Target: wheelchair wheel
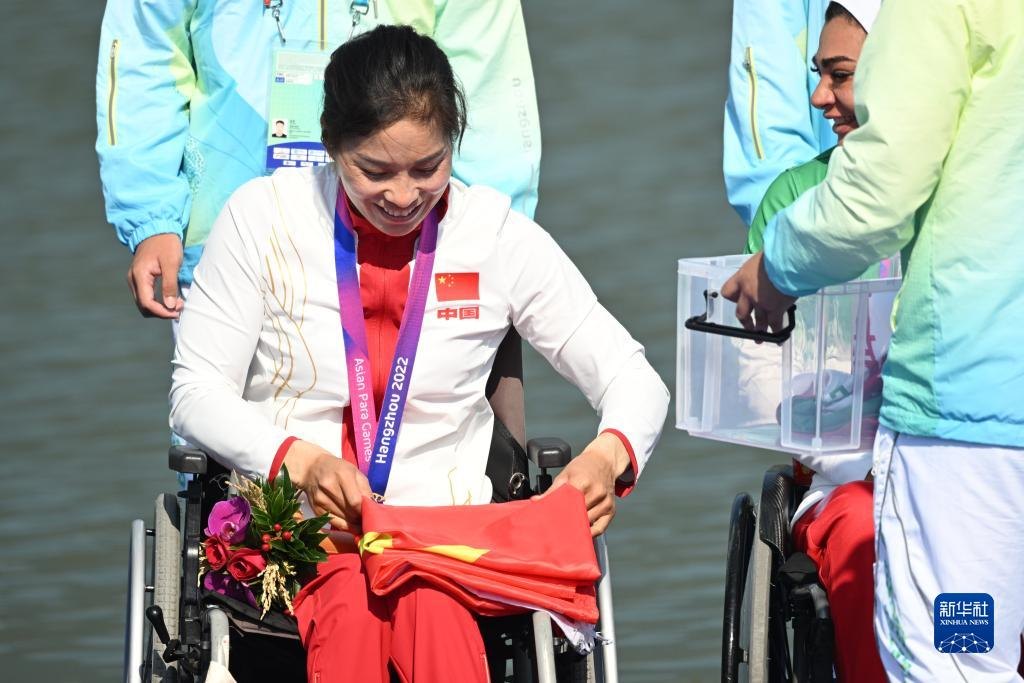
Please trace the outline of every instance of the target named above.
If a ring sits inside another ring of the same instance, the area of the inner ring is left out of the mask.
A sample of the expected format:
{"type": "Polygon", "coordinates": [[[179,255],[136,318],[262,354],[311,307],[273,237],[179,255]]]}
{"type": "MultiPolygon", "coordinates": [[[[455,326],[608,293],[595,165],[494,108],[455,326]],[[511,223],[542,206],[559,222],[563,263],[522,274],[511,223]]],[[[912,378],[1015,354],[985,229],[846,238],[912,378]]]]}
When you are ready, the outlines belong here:
{"type": "MultiPolygon", "coordinates": [[[[165,493],[157,496],[154,507],[154,533],[152,570],[153,604],[161,607],[170,639],[179,638],[179,607],[181,588],[181,549],[180,514],[178,498],[174,493],[165,493]]],[[[164,647],[150,632],[143,680],[147,683],[163,683],[177,680],[176,665],[163,662],[162,655],[164,647]]]]}
{"type": "Polygon", "coordinates": [[[740,493],[734,500],[730,516],[729,539],[727,552],[722,651],[721,677],[722,683],[737,683],[740,679],[740,665],[746,659],[741,637],[744,598],[746,591],[747,575],[755,529],[755,519],[752,499],[748,493],[740,493]]]}
{"type": "Polygon", "coordinates": [[[722,681],[730,683],[784,683],[795,679],[793,673],[788,622],[791,618],[787,588],[780,576],[781,569],[790,552],[789,523],[802,490],[794,481],[791,466],[778,464],[765,472],[758,504],[755,508],[749,495],[740,493],[734,501],[731,516],[723,629],[722,681]]]}

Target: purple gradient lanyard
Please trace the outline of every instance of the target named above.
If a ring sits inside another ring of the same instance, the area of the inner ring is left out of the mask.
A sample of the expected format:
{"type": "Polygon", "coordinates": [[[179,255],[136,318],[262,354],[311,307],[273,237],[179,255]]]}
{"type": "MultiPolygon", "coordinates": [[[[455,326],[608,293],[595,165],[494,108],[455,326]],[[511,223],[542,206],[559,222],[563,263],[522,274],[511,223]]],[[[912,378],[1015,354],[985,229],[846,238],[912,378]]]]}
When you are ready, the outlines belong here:
{"type": "Polygon", "coordinates": [[[339,187],[335,210],[334,240],[338,295],[346,358],[349,392],[359,469],[368,477],[371,488],[377,496],[382,497],[387,486],[414,365],[431,278],[438,231],[437,208],[432,209],[424,220],[417,246],[414,268],[384,397],[381,415],[378,422],[372,385],[365,323],[358,279],[355,234],[344,191],[339,187]]]}

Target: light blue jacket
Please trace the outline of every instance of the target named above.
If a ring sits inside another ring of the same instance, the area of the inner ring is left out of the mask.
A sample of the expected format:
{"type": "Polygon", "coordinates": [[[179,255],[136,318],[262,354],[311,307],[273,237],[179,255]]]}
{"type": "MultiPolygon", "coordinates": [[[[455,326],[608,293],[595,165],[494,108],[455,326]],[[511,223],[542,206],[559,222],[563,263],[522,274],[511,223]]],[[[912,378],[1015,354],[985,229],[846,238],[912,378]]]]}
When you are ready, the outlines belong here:
{"type": "MultiPolygon", "coordinates": [[[[272,53],[281,44],[277,21],[261,0],[124,0],[108,3],[103,20],[97,76],[97,149],[107,213],[119,240],[133,251],[146,237],[171,232],[183,238],[184,260],[178,279],[188,285],[211,225],[232,192],[243,183],[264,173],[267,126],[265,118],[272,53]]],[[[374,0],[360,21],[360,31],[384,23],[405,23],[434,38],[447,53],[467,95],[469,125],[453,173],[467,184],[488,184],[513,197],[514,206],[531,217],[536,205],[541,145],[534,84],[520,2],[504,0],[374,0]]],[[[284,0],[280,7],[280,26],[289,47],[309,45],[329,52],[351,36],[351,0],[284,0]]]]}
{"type": "Polygon", "coordinates": [[[811,107],[809,99],[819,77],[810,70],[810,59],[816,51],[828,0],[734,0],[728,98],[726,103],[723,148],[723,168],[728,199],[748,227],[769,185],[785,170],[809,160],[836,144],[836,137],[821,113],[811,107]]]}

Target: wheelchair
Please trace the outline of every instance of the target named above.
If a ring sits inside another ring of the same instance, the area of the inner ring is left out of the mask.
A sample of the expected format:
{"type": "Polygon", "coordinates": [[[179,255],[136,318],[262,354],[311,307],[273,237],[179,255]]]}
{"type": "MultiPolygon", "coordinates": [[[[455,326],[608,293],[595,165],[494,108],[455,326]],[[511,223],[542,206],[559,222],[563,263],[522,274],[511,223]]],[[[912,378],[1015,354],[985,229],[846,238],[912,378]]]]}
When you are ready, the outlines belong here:
{"type": "MultiPolygon", "coordinates": [[[[169,468],[191,476],[185,491],[161,494],[155,500],[153,525],[147,528],[141,519],[132,521],[125,645],[124,676],[125,683],[192,683],[229,672],[236,681],[306,681],[305,656],[294,618],[272,611],[261,619],[258,609],[202,588],[199,581],[202,529],[212,505],[225,496],[230,473],[199,449],[175,447],[169,453],[169,468]]],[[[492,683],[618,683],[610,573],[604,536],[594,541],[602,576],[597,585],[600,637],[589,655],[579,655],[553,627],[550,617],[542,612],[493,618],[478,618],[486,650],[492,683]]],[[[486,392],[496,416],[486,473],[494,485],[494,503],[523,498],[546,489],[553,481],[549,470],[566,466],[571,458],[571,448],[562,439],[531,439],[523,449],[525,431],[520,340],[513,330],[501,345],[486,392]],[[529,475],[530,461],[539,471],[531,488],[529,475]]]]}
{"type": "Polygon", "coordinates": [[[759,501],[756,506],[749,493],[739,493],[733,501],[730,517],[723,619],[721,683],[817,683],[834,681],[834,629],[827,596],[818,579],[817,567],[805,553],[792,551],[789,522],[807,488],[795,480],[792,465],[776,465],[767,470],[763,478],[759,501]]]}

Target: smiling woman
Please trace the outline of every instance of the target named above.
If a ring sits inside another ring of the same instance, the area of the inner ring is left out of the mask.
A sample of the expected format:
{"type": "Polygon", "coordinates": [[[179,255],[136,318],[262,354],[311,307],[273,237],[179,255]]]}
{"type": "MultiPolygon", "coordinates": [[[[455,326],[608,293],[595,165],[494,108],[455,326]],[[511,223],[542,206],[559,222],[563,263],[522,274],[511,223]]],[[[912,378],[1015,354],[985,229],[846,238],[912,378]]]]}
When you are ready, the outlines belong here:
{"type": "Polygon", "coordinates": [[[856,67],[867,33],[864,27],[848,9],[838,2],[831,2],[827,9],[825,17],[826,23],[822,30],[817,54],[813,58],[813,72],[820,74],[820,81],[811,96],[811,104],[822,111],[826,119],[832,121],[832,128],[841,144],[846,135],[858,126],[854,111],[854,96],[853,79],[856,67]]]}
{"type": "Polygon", "coordinates": [[[409,118],[404,118],[371,135],[342,143],[340,150],[333,154],[341,183],[354,208],[383,233],[395,237],[406,235],[415,229],[442,197],[450,180],[452,152],[451,146],[435,125],[409,118]]]}
{"type": "Polygon", "coordinates": [[[181,324],[174,362],[171,422],[180,434],[241,474],[273,479],[284,465],[312,512],[330,514],[338,552],[330,556],[294,602],[311,680],[387,681],[390,666],[405,680],[487,681],[486,660],[471,606],[419,579],[384,597],[368,591],[366,573],[348,532],[360,532],[363,499],[373,496],[397,505],[450,506],[489,503],[493,493],[486,469],[495,420],[484,390],[500,344],[512,326],[586,396],[602,417],[597,435],[551,484],[579,489],[578,512],[540,530],[560,535],[576,524],[590,553],[589,534],[602,534],[615,514],[615,496],[629,493],[653,450],[667,411],[668,391],[644,356],[643,348],[601,305],[578,269],[539,226],[511,208],[510,198],[482,185],[467,186],[451,177],[451,158],[465,128],[465,109],[449,63],[437,44],[407,27],[381,26],[336,49],[326,72],[322,138],[335,163],[315,168],[282,170],[245,184],[233,195],[210,235],[181,324]]]}
{"type": "Polygon", "coordinates": [[[345,57],[332,59],[325,72],[324,110],[321,117],[322,139],[329,154],[335,159],[341,182],[354,208],[380,231],[390,236],[401,236],[414,230],[443,195],[451,176],[453,150],[459,144],[466,126],[465,101],[446,56],[439,50],[409,50],[401,30],[379,34],[375,41],[351,41],[340,49],[345,57]],[[388,54],[391,71],[382,73],[379,66],[388,54]]]}

